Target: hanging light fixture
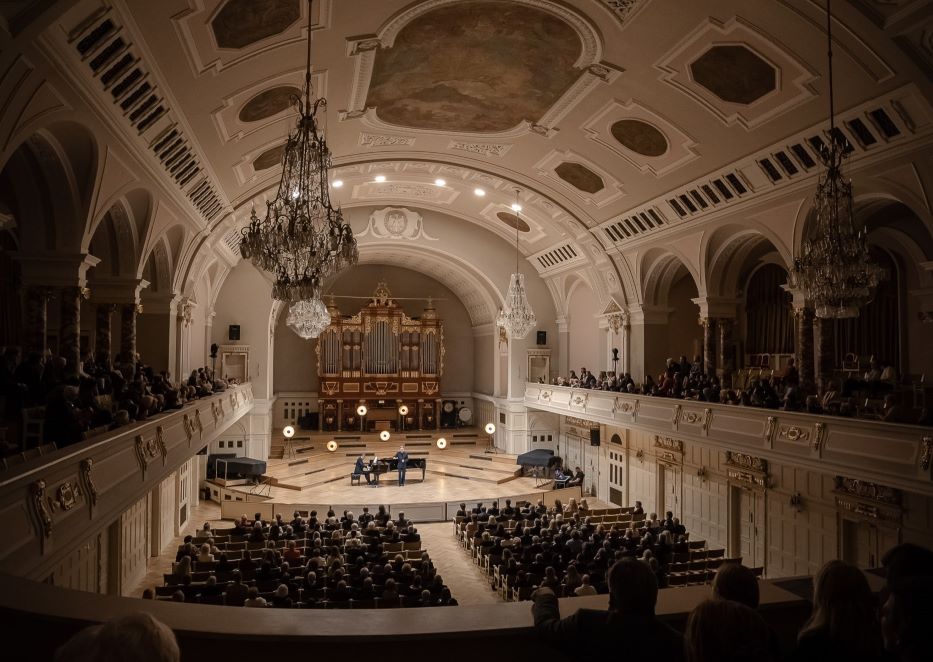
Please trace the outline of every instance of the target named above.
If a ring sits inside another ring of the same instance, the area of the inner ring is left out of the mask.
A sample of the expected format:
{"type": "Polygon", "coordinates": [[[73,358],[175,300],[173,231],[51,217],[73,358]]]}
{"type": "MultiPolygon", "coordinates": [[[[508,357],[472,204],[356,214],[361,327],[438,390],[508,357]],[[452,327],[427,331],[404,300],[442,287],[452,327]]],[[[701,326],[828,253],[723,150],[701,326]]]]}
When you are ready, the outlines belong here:
{"type": "Polygon", "coordinates": [[[304,339],[316,338],[331,324],[331,314],[319,296],[311,299],[300,300],[290,306],[286,320],[286,324],[298,335],[304,339]]]}
{"type": "Polygon", "coordinates": [[[795,260],[791,283],[802,289],[807,299],[814,306],[816,318],[852,318],[859,316],[859,311],[872,297],[874,288],[884,276],[884,270],[871,260],[867,238],[867,228],[858,231],[855,226],[852,184],[842,176],[841,163],[847,155],[844,135],[835,127],[834,116],[831,17],[830,0],[827,0],[827,21],[830,128],[828,145],[820,149],[820,159],[826,169],[818,181],[814,204],[816,224],[804,239],[801,254],[795,260]]]}
{"type": "Polygon", "coordinates": [[[317,121],[317,111],[326,108],[326,99],[313,97],[311,82],[311,12],[313,0],[308,0],[308,36],[305,84],[303,98],[294,98],[300,115],[295,130],[287,139],[282,162],[282,176],[275,198],[268,203],[264,218],[260,219],[253,209],[248,226],[242,229],[240,247],[241,256],[274,276],[272,298],[294,304],[307,299],[316,310],[323,279],[355,263],[358,257],[357,243],[350,225],[344,221],[341,210],[333,208],[329,195],[329,172],[331,165],[331,153],[317,121]]]}
{"type": "Polygon", "coordinates": [[[536,317],[526,295],[524,283],[524,277],[519,268],[519,232],[521,207],[519,203],[519,190],[516,189],[516,202],[511,206],[516,215],[515,229],[516,233],[515,247],[516,261],[515,272],[511,275],[505,307],[499,311],[496,322],[498,326],[504,328],[509,338],[519,340],[525,338],[531,329],[535,327],[537,323],[536,317]]]}

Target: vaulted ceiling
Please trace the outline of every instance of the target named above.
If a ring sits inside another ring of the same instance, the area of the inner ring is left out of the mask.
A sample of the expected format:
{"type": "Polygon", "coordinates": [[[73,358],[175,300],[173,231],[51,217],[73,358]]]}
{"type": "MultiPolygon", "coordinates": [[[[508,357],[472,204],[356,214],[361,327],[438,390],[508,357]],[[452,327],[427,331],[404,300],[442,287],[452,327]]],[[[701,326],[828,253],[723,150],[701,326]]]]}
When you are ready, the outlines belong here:
{"type": "MultiPolygon", "coordinates": [[[[541,273],[550,269],[547,256],[568,245],[573,253],[654,237],[663,244],[665,230],[759,193],[767,193],[814,172],[818,140],[825,137],[827,74],[824,4],[815,0],[564,0],[314,0],[311,19],[314,92],[327,98],[324,125],[335,163],[333,197],[344,207],[390,205],[421,207],[478,223],[508,240],[519,221],[521,249],[541,273]],[[509,214],[517,187],[523,207],[520,220],[509,214]]],[[[169,184],[179,190],[209,232],[227,235],[276,189],[282,145],[297,116],[289,100],[303,84],[308,8],[306,0],[83,0],[72,2],[40,35],[41,50],[169,184]]],[[[896,148],[898,138],[929,126],[933,61],[931,3],[920,0],[834,2],[836,109],[855,154],[896,148]]],[[[32,3],[8,3],[5,19],[15,26],[32,3]]]]}

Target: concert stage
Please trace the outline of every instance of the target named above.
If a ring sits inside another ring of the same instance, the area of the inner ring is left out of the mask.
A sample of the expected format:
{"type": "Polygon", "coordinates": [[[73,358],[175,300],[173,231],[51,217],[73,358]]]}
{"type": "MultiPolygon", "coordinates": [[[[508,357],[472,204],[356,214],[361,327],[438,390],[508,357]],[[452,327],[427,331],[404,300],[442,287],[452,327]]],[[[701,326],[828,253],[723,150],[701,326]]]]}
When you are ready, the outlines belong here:
{"type": "Polygon", "coordinates": [[[272,456],[282,455],[281,459],[268,459],[267,470],[260,485],[243,485],[212,486],[212,497],[221,502],[273,502],[277,504],[369,504],[388,503],[423,504],[440,502],[475,501],[527,496],[550,488],[531,478],[523,478],[515,456],[502,453],[485,453],[489,437],[479,429],[462,428],[431,432],[393,433],[389,441],[380,441],[378,434],[328,433],[300,431],[287,443],[279,432],[273,440],[272,456]],[[381,458],[392,457],[403,442],[411,460],[425,459],[425,479],[420,468],[408,468],[405,487],[399,486],[397,472],[382,473],[378,487],[369,487],[361,476],[359,485],[351,483],[351,475],[357,457],[364,451],[369,461],[374,453],[381,458]],[[439,449],[435,443],[440,436],[447,440],[447,448],[439,449]],[[326,445],[332,440],[337,442],[338,449],[329,452],[326,445]]]}

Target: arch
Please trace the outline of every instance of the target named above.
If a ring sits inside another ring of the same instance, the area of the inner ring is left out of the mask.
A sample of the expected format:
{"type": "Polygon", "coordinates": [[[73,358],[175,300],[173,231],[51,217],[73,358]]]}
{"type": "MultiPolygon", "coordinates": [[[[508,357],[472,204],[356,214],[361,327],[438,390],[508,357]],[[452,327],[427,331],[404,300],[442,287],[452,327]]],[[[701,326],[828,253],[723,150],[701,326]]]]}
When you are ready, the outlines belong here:
{"type": "Polygon", "coordinates": [[[651,248],[644,253],[639,262],[639,269],[642,295],[642,299],[645,305],[656,306],[666,306],[671,286],[687,273],[693,279],[693,283],[698,293],[700,292],[700,281],[697,274],[688,266],[689,262],[681,255],[668,248],[651,248]]]}
{"type": "Polygon", "coordinates": [[[732,298],[738,296],[756,268],[766,262],[778,264],[787,272],[789,267],[780,252],[774,239],[758,228],[730,224],[718,228],[704,237],[700,252],[704,257],[704,283],[707,296],[732,298]]]}

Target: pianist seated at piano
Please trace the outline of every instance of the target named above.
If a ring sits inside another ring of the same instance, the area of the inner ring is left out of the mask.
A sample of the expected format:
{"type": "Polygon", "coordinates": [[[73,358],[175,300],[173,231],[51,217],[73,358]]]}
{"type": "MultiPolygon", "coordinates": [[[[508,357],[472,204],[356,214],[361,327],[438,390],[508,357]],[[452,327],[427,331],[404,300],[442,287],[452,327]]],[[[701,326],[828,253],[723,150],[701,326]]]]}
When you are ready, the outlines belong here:
{"type": "Polygon", "coordinates": [[[361,454],[357,459],[354,466],[353,476],[358,478],[361,474],[364,477],[368,485],[372,485],[372,480],[370,476],[370,469],[365,464],[365,454],[361,454]]]}
{"type": "Polygon", "coordinates": [[[565,473],[562,467],[558,466],[555,470],[554,477],[554,489],[559,489],[567,486],[567,483],[573,478],[572,474],[565,473]]]}

